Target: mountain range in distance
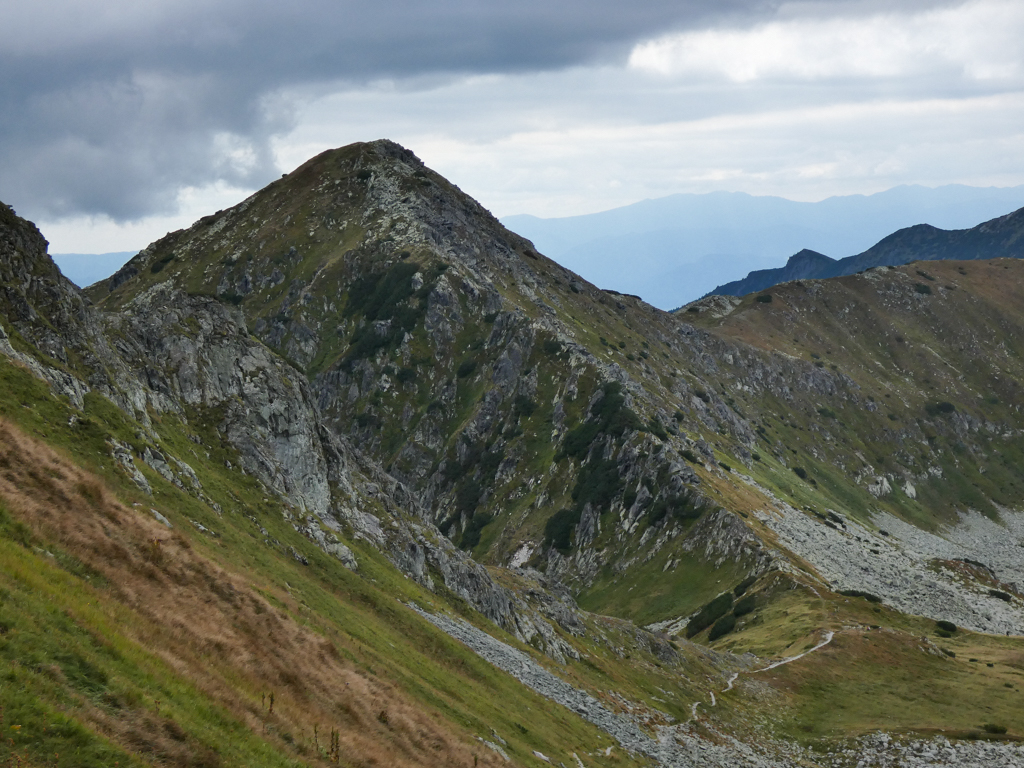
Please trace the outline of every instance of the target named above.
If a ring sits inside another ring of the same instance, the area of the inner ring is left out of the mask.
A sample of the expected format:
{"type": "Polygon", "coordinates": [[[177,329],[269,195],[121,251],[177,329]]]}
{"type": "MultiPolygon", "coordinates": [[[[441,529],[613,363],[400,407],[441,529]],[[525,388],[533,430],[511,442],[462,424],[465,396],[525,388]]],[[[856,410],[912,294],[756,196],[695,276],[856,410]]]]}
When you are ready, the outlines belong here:
{"type": "Polygon", "coordinates": [[[871,195],[834,196],[814,203],[735,192],[679,194],[587,215],[546,219],[528,215],[505,216],[501,223],[536,243],[538,250],[596,284],[639,296],[654,306],[669,310],[713,292],[749,273],[778,267],[785,259],[804,250],[839,257],[861,253],[898,230],[925,223],[937,228],[952,230],[969,228],[1024,206],[1024,186],[1002,188],[953,185],[934,187],[902,186],[871,195]]]}
{"type": "Polygon", "coordinates": [[[1024,254],[1024,208],[968,229],[950,231],[923,224],[899,230],[860,254],[839,260],[805,249],[791,257],[783,268],[753,271],[744,278],[718,287],[709,294],[743,296],[791,280],[818,279],[855,274],[874,267],[902,265],[915,260],[970,260],[1000,258],[1021,258],[1024,254]]]}
{"type": "MultiPolygon", "coordinates": [[[[789,279],[850,274],[827,266],[837,260],[822,254],[859,254],[898,230],[925,223],[939,229],[964,229],[1024,206],[1024,186],[1003,188],[954,185],[931,188],[916,185],[899,187],[871,195],[837,196],[813,203],[735,192],[672,195],[588,215],[547,219],[524,214],[504,217],[502,223],[536,243],[538,250],[596,284],[641,297],[653,305],[669,310],[710,293],[733,293],[746,290],[748,272],[750,291],[767,289],[776,268],[789,279]],[[783,267],[776,267],[792,253],[796,261],[783,267]]],[[[137,252],[124,251],[98,254],[66,253],[52,255],[64,275],[83,288],[111,276],[137,252]]]]}

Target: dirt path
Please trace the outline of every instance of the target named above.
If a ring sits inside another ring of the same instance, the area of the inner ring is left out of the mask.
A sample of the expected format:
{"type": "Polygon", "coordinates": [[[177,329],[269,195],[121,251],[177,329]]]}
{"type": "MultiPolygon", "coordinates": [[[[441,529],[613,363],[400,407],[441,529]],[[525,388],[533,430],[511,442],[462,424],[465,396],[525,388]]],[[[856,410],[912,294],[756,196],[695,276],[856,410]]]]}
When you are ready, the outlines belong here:
{"type": "Polygon", "coordinates": [[[767,671],[798,660],[809,654],[814,652],[827,645],[832,641],[835,633],[830,630],[825,632],[825,639],[810,649],[802,653],[771,664],[761,669],[755,670],[753,672],[760,672],[767,671]]]}
{"type": "MultiPolygon", "coordinates": [[[[804,652],[794,656],[786,658],[768,665],[768,666],[745,673],[747,674],[753,674],[770,670],[796,661],[816,651],[829,644],[832,640],[835,634],[831,629],[825,632],[824,639],[813,647],[804,652]]],[[[728,679],[726,688],[722,689],[722,693],[730,691],[741,673],[735,671],[728,679]]],[[[696,702],[691,705],[691,720],[696,719],[698,706],[703,702],[696,702]]],[[[717,706],[716,697],[714,691],[709,691],[711,702],[710,706],[717,706]]]]}

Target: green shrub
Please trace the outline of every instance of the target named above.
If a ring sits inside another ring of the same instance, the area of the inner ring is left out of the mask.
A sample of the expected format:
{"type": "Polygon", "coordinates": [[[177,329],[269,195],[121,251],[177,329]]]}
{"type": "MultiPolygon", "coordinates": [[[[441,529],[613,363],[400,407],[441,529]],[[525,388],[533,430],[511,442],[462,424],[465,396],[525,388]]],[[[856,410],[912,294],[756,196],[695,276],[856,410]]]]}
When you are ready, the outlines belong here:
{"type": "Polygon", "coordinates": [[[588,503],[599,509],[607,509],[610,505],[612,500],[620,494],[623,483],[620,477],[617,462],[613,459],[601,459],[593,458],[584,464],[581,468],[571,495],[577,509],[581,510],[588,503]]]}
{"type": "Polygon", "coordinates": [[[706,508],[706,500],[689,490],[685,490],[681,493],[676,495],[662,495],[657,499],[648,512],[650,525],[655,525],[667,516],[671,515],[672,519],[681,521],[696,520],[702,515],[706,508]]]}
{"type": "Polygon", "coordinates": [[[917,283],[914,287],[915,291],[920,294],[926,295],[932,293],[930,286],[925,284],[917,283]]]}
{"type": "Polygon", "coordinates": [[[480,541],[482,529],[494,519],[492,515],[486,514],[478,514],[473,516],[462,535],[460,542],[460,546],[464,549],[469,550],[473,549],[480,541]]]}
{"type": "Polygon", "coordinates": [[[636,501],[638,494],[635,488],[627,488],[623,494],[622,501],[623,504],[626,509],[630,509],[636,501]]]}
{"type": "Polygon", "coordinates": [[[807,471],[802,467],[797,466],[792,468],[792,470],[796,475],[802,479],[807,479],[808,475],[807,471]]]}
{"type": "Polygon", "coordinates": [[[150,269],[151,273],[156,274],[162,271],[166,265],[176,258],[174,254],[169,254],[153,264],[150,269]]]}
{"type": "Polygon", "coordinates": [[[818,408],[818,414],[825,418],[836,419],[836,413],[832,410],[826,407],[818,408]]]}
{"type": "Polygon", "coordinates": [[[643,428],[639,418],[632,410],[625,406],[625,399],[620,383],[610,382],[604,385],[602,398],[591,408],[589,420],[569,431],[564,440],[561,456],[581,457],[587,454],[594,439],[600,434],[607,434],[618,438],[629,430],[637,430],[643,428]]]}
{"type": "Polygon", "coordinates": [[[343,312],[344,316],[352,316],[360,312],[368,320],[382,320],[391,317],[395,309],[413,295],[412,278],[420,270],[416,263],[399,263],[384,272],[361,276],[350,285],[348,299],[343,312]]]}
{"type": "Polygon", "coordinates": [[[557,356],[563,349],[562,344],[557,339],[551,338],[547,338],[541,343],[542,351],[549,356],[557,356]]]}
{"type": "Polygon", "coordinates": [[[516,415],[523,418],[529,418],[536,411],[537,405],[530,397],[521,394],[516,396],[513,405],[513,410],[516,415]]]}
{"type": "Polygon", "coordinates": [[[663,441],[668,440],[668,433],[656,417],[651,419],[648,426],[648,431],[663,441]]]}
{"type": "Polygon", "coordinates": [[[581,510],[574,508],[565,508],[555,513],[547,522],[545,526],[545,544],[554,547],[563,554],[568,554],[572,545],[571,540],[573,531],[579,523],[581,518],[581,510]]]}
{"type": "Polygon", "coordinates": [[[988,593],[990,596],[1007,602],[1011,602],[1011,596],[1004,591],[993,589],[989,589],[988,593]]]}
{"type": "Polygon", "coordinates": [[[757,577],[752,575],[739,582],[733,590],[734,595],[738,597],[742,596],[746,591],[751,586],[757,581],[757,577]]]}
{"type": "Polygon", "coordinates": [[[701,608],[688,623],[686,630],[686,637],[691,638],[715,622],[731,610],[733,602],[733,596],[729,591],[718,596],[701,608]]]}
{"type": "Polygon", "coordinates": [[[985,732],[991,734],[998,735],[1007,734],[1007,726],[990,723],[985,723],[982,727],[985,732]]]}
{"type": "Polygon", "coordinates": [[[355,421],[360,428],[377,427],[381,425],[381,420],[377,415],[369,411],[365,411],[355,416],[355,421]]]}
{"type": "Polygon", "coordinates": [[[414,328],[426,311],[426,297],[440,273],[438,269],[433,270],[419,292],[413,290],[412,278],[420,269],[418,264],[406,262],[400,262],[384,272],[360,277],[351,283],[343,315],[350,317],[361,313],[366,322],[353,333],[350,348],[343,362],[349,367],[354,360],[369,358],[380,349],[396,346],[401,342],[406,332],[414,328]],[[391,320],[388,330],[382,334],[375,329],[373,322],[391,320]],[[410,303],[414,295],[419,297],[418,303],[410,303]]]}
{"type": "Polygon", "coordinates": [[[936,636],[940,638],[947,639],[954,637],[951,632],[941,629],[937,629],[935,632],[936,636]]]}
{"type": "Polygon", "coordinates": [[[936,622],[938,628],[948,632],[953,633],[957,631],[957,626],[952,622],[945,620],[940,620],[936,622]]]}
{"type": "Polygon", "coordinates": [[[702,462],[698,456],[690,449],[685,449],[680,453],[686,460],[693,464],[702,465],[702,462]]]}
{"type": "Polygon", "coordinates": [[[459,490],[456,497],[456,509],[462,513],[472,514],[478,505],[483,492],[481,485],[475,479],[470,479],[459,490]]]}
{"type": "Polygon", "coordinates": [[[481,472],[488,481],[493,480],[501,463],[504,459],[506,454],[504,448],[499,447],[495,448],[489,448],[484,451],[480,459],[480,466],[481,472]]]}
{"type": "Polygon", "coordinates": [[[410,383],[416,379],[416,372],[414,368],[408,367],[401,367],[396,374],[396,380],[402,384],[410,383]]]}
{"type": "Polygon", "coordinates": [[[940,401],[938,402],[930,402],[925,405],[925,411],[930,416],[948,415],[956,411],[956,406],[947,401],[940,401]]]}
{"type": "Polygon", "coordinates": [[[467,378],[475,372],[477,368],[477,362],[473,359],[466,359],[459,366],[456,373],[458,378],[467,378]]]}
{"type": "Polygon", "coordinates": [[[756,608],[756,596],[752,594],[744,597],[737,601],[733,609],[733,614],[737,618],[750,613],[756,608]]]}
{"type": "Polygon", "coordinates": [[[727,614],[717,621],[712,627],[708,635],[708,640],[713,641],[730,632],[735,628],[736,622],[736,616],[732,614],[727,614]]]}
{"type": "Polygon", "coordinates": [[[756,301],[762,303],[772,303],[772,294],[761,294],[756,297],[756,301]]]}

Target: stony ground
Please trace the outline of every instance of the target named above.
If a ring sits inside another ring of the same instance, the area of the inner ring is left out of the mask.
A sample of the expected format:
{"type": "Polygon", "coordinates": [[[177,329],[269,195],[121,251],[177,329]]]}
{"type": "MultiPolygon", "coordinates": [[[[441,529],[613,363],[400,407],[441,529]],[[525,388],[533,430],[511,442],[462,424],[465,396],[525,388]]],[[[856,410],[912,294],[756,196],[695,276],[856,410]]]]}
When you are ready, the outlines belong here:
{"type": "Polygon", "coordinates": [[[764,510],[757,517],[778,535],[779,543],[814,566],[820,576],[835,590],[855,589],[871,593],[904,613],[951,621],[959,626],[986,633],[1024,635],[1024,604],[1016,596],[1009,602],[990,596],[989,586],[964,577],[963,572],[939,566],[935,561],[969,560],[986,565],[999,583],[1018,591],[1024,583],[1024,514],[1003,509],[1001,525],[977,513],[964,513],[958,525],[943,530],[941,536],[923,531],[880,511],[873,520],[879,532],[846,518],[844,526],[830,526],[775,498],[773,508],[764,510]]]}
{"type": "MultiPolygon", "coordinates": [[[[832,768],[921,768],[925,767],[1008,768],[1024,767],[1024,744],[976,741],[951,742],[943,738],[927,741],[898,741],[886,734],[873,735],[853,742],[844,748],[823,754],[806,750],[795,744],[774,741],[752,746],[720,734],[716,743],[695,734],[691,722],[658,727],[656,736],[651,736],[632,720],[612,712],[591,695],[568,684],[524,654],[460,619],[431,614],[412,604],[413,609],[451,636],[463,643],[486,660],[544,696],[575,712],[613,737],[628,751],[643,754],[670,768],[729,768],[736,765],[751,768],[790,768],[816,766],[832,768]]],[[[554,764],[572,764],[555,756],[546,756],[554,764]]],[[[574,763],[581,760],[576,754],[567,757],[574,763]]],[[[584,765],[586,752],[581,748],[584,765]]]]}

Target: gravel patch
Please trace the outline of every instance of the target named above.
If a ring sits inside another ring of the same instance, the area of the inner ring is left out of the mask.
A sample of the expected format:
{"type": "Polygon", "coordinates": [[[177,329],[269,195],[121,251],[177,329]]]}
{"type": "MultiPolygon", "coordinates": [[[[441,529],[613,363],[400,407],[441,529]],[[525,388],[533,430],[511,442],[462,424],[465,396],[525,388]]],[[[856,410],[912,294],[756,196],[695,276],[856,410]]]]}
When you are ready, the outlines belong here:
{"type": "Polygon", "coordinates": [[[757,513],[759,518],[778,535],[780,543],[811,564],[833,590],[857,589],[870,593],[904,613],[948,620],[968,629],[995,634],[1024,635],[1024,603],[1015,596],[1009,603],[989,595],[988,585],[978,583],[959,572],[935,566],[933,559],[973,560],[989,566],[998,580],[1015,585],[1024,584],[1024,515],[1006,510],[1003,514],[1005,525],[999,525],[973,512],[962,517],[960,524],[943,531],[941,536],[918,529],[886,513],[878,513],[873,521],[890,535],[881,535],[852,520],[845,519],[845,527],[831,526],[776,499],[775,508],[757,513]]]}

